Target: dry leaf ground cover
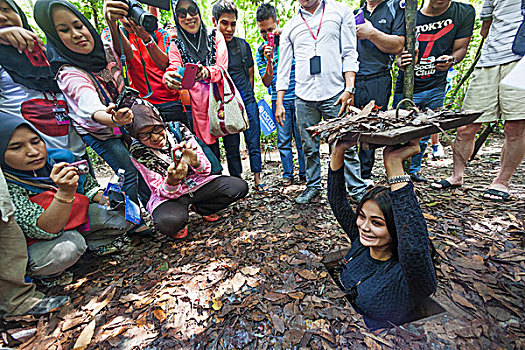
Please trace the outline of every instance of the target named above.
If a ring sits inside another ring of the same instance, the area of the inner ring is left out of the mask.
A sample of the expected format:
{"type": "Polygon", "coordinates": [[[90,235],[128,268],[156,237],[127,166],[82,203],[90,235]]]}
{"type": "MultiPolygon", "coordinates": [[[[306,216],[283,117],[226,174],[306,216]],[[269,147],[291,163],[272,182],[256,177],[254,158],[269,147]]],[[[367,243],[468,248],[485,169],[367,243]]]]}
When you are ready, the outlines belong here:
{"type": "MultiPolygon", "coordinates": [[[[53,315],[39,319],[31,317],[3,319],[0,324],[1,343],[20,349],[327,349],[391,348],[432,349],[511,349],[524,347],[525,256],[524,252],[525,214],[525,166],[521,166],[514,178],[512,190],[513,202],[502,204],[485,201],[479,198],[498,169],[501,139],[493,138],[470,165],[464,187],[446,192],[433,191],[426,185],[417,185],[417,191],[437,253],[436,264],[439,280],[438,291],[433,297],[447,312],[375,334],[367,331],[361,317],[353,311],[344,295],[333,282],[324,264],[349,246],[349,241],[337,224],[328,205],[325,192],[309,206],[298,206],[293,200],[304,186],[280,187],[280,164],[277,157],[266,163],[264,173],[272,192],[265,196],[253,194],[221,213],[221,221],[209,223],[194,215],[190,225],[191,239],[183,242],[172,242],[158,235],[150,239],[135,239],[128,253],[101,259],[86,254],[73,269],[75,278],[72,284],[47,290],[48,294],[66,294],[72,297],[71,304],[53,315]]],[[[450,147],[444,161],[427,161],[424,170],[429,179],[438,180],[450,172],[450,147]]],[[[377,181],[383,181],[382,167],[376,167],[374,174],[377,181]]],[[[324,147],[323,174],[327,173],[328,155],[324,147]]]]}

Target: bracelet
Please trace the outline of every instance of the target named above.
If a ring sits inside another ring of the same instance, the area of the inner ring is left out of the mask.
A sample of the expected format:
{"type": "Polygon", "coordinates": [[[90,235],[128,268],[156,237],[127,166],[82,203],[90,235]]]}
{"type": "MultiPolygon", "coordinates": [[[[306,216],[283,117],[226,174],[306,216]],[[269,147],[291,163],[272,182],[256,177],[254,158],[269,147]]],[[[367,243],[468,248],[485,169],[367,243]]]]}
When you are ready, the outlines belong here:
{"type": "Polygon", "coordinates": [[[154,42],[153,38],[150,37],[150,41],[149,41],[146,43],[144,43],[145,47],[148,48],[152,47],[155,43],[155,40],[154,42]]]}
{"type": "Polygon", "coordinates": [[[114,119],[114,115],[112,113],[111,116],[111,120],[117,127],[121,127],[123,125],[118,124],[114,119]]]}
{"type": "Polygon", "coordinates": [[[406,174],[405,175],[397,176],[387,179],[388,184],[390,185],[398,183],[406,182],[410,182],[411,180],[410,176],[406,174]]]}
{"type": "Polygon", "coordinates": [[[54,197],[54,199],[61,203],[68,204],[72,204],[75,199],[75,197],[72,197],[74,198],[67,200],[69,199],[65,199],[60,197],[55,194],[54,197]]]}

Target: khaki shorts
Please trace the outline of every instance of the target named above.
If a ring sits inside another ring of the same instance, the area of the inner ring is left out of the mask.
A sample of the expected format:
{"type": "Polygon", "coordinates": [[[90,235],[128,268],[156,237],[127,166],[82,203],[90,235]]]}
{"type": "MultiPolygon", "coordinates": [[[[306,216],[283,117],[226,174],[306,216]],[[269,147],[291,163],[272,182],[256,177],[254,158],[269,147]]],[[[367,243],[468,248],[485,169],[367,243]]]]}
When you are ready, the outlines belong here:
{"type": "Polygon", "coordinates": [[[520,90],[501,85],[501,82],[506,75],[510,73],[515,66],[520,61],[515,61],[509,63],[492,67],[482,68],[476,68],[469,86],[463,105],[463,109],[468,110],[484,111],[483,115],[474,122],[478,123],[493,122],[499,119],[506,120],[520,120],[525,119],[525,90],[520,90]]]}

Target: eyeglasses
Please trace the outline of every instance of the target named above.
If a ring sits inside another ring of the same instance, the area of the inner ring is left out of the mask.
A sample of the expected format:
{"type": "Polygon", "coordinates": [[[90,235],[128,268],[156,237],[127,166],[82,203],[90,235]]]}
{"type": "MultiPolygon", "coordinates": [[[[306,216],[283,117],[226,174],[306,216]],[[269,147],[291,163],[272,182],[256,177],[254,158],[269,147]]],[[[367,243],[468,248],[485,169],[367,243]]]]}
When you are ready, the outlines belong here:
{"type": "Polygon", "coordinates": [[[182,8],[176,9],[176,13],[178,18],[181,19],[183,19],[187,17],[187,14],[190,14],[190,16],[194,16],[198,15],[198,9],[196,6],[192,5],[190,7],[186,8],[182,8]]]}
{"type": "Polygon", "coordinates": [[[137,134],[137,139],[140,141],[146,141],[150,139],[152,135],[153,134],[157,135],[161,134],[164,129],[164,126],[158,125],[156,126],[154,126],[152,130],[148,132],[142,133],[137,134]]]}

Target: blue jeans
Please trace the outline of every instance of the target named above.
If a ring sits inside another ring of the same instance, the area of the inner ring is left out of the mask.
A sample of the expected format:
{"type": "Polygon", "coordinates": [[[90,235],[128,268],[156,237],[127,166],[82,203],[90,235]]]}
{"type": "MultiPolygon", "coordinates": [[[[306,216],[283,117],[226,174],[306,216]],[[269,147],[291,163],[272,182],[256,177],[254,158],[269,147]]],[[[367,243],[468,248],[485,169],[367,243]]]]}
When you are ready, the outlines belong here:
{"type": "MultiPolygon", "coordinates": [[[[420,108],[424,108],[435,109],[443,107],[446,93],[444,87],[439,87],[413,94],[413,102],[420,108]]],[[[419,172],[421,169],[422,158],[425,152],[427,146],[431,136],[427,136],[420,140],[420,146],[421,150],[420,153],[412,157],[410,167],[409,174],[413,174],[419,172]]],[[[403,93],[394,93],[393,107],[396,108],[397,104],[403,99],[403,93]]]]}
{"type": "MultiPolygon", "coordinates": [[[[319,149],[320,147],[320,142],[318,138],[314,138],[305,130],[310,126],[316,125],[323,119],[331,119],[336,117],[340,109],[340,105],[334,106],[340,94],[329,99],[322,101],[306,101],[296,97],[296,111],[298,128],[300,132],[302,141],[302,146],[306,160],[306,165],[307,187],[321,189],[321,170],[319,149]]],[[[361,177],[361,172],[359,158],[357,152],[356,147],[351,147],[345,154],[345,181],[351,197],[356,201],[360,200],[365,193],[368,185],[361,177]]]]}
{"type": "Polygon", "coordinates": [[[244,131],[245,138],[249,152],[250,167],[252,173],[262,173],[262,167],[261,154],[260,137],[261,133],[259,115],[257,103],[254,100],[253,102],[245,105],[246,110],[248,115],[250,125],[248,129],[244,131]]]}
{"type": "Polygon", "coordinates": [[[123,141],[119,138],[104,140],[97,139],[96,137],[87,134],[82,136],[83,140],[101,157],[102,157],[115,173],[119,168],[125,170],[125,180],[123,186],[123,190],[131,200],[138,204],[138,196],[140,195],[142,204],[145,207],[150,197],[151,192],[132,162],[127,148],[123,141]]]}
{"type": "MultiPolygon", "coordinates": [[[[277,145],[280,154],[283,171],[283,178],[293,178],[293,162],[292,139],[295,138],[296,147],[297,151],[299,168],[299,176],[302,177],[306,176],[305,159],[301,144],[302,142],[297,123],[295,111],[295,100],[286,100],[283,102],[285,110],[285,118],[283,122],[284,126],[276,124],[277,130],[277,145]]],[[[272,101],[272,109],[275,115],[276,105],[276,101],[272,101]]]]}

